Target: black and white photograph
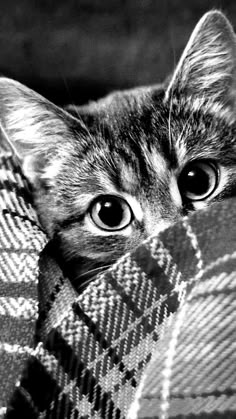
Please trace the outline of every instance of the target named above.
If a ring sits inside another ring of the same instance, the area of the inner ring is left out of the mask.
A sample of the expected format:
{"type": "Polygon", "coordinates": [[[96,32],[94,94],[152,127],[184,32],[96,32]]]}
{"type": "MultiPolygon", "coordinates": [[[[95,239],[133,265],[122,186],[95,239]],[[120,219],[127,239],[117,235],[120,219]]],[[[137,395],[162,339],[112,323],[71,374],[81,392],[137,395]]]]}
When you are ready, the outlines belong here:
{"type": "Polygon", "coordinates": [[[7,0],[0,1],[0,419],[236,419],[236,2],[232,0],[66,0],[7,0]]]}

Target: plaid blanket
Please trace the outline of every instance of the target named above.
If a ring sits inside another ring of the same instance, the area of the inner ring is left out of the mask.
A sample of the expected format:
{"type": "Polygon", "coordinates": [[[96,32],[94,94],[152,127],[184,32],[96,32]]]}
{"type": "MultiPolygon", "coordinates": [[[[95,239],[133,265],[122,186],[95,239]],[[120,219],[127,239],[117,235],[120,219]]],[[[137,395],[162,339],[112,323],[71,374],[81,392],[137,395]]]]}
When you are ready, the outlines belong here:
{"type": "Polygon", "coordinates": [[[236,221],[235,198],[213,206],[209,210],[196,213],[142,244],[134,253],[125,255],[108,271],[100,276],[79,295],[75,291],[56,263],[56,249],[47,239],[40,227],[30,201],[30,192],[19,165],[9,149],[0,141],[0,373],[0,417],[12,418],[79,418],[189,418],[236,418],[236,294],[236,221]]]}

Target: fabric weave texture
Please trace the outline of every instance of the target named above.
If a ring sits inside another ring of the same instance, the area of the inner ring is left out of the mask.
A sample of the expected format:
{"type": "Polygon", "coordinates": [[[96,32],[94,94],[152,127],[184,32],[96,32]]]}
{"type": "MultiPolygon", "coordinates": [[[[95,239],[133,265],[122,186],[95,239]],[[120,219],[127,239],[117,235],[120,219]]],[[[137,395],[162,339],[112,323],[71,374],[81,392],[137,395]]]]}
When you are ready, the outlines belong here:
{"type": "Polygon", "coordinates": [[[187,418],[232,418],[236,417],[236,249],[236,220],[235,199],[230,199],[195,214],[143,243],[131,254],[125,255],[104,274],[98,277],[79,295],[57,265],[56,251],[40,227],[30,201],[30,192],[19,165],[11,151],[0,140],[0,182],[0,376],[0,417],[12,418],[80,418],[187,418]]]}

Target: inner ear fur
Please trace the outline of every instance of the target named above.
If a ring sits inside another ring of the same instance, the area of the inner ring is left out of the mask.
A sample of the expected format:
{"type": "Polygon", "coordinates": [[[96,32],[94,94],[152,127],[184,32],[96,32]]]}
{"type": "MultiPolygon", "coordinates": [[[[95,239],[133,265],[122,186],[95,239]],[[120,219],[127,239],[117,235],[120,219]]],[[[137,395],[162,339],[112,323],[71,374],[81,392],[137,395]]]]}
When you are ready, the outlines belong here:
{"type": "Polygon", "coordinates": [[[230,104],[235,102],[236,58],[236,46],[235,35],[232,27],[225,15],[219,11],[212,11],[205,14],[197,24],[182,55],[166,91],[166,101],[172,95],[176,93],[180,94],[184,93],[194,96],[203,97],[207,100],[230,104]]]}
{"type": "MultiPolygon", "coordinates": [[[[72,136],[71,126],[74,124],[74,118],[66,112],[50,102],[32,90],[18,82],[7,78],[0,78],[0,122],[3,135],[5,136],[22,163],[23,171],[30,182],[34,184],[39,181],[56,175],[59,168],[59,163],[56,163],[57,158],[61,160],[58,144],[63,144],[64,149],[72,136]]],[[[77,127],[81,128],[78,120],[77,127]]]]}

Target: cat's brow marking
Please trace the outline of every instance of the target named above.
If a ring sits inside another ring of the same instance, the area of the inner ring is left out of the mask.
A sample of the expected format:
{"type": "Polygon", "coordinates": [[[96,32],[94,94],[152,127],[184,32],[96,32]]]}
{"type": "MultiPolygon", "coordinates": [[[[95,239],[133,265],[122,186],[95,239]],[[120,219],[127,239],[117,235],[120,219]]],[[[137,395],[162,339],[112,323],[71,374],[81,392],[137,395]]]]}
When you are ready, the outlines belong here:
{"type": "Polygon", "coordinates": [[[94,199],[94,194],[90,193],[80,193],[78,197],[76,198],[75,205],[77,207],[79,207],[82,212],[86,211],[88,207],[90,202],[94,199]]]}
{"type": "Polygon", "coordinates": [[[146,152],[145,155],[147,161],[149,165],[151,170],[156,172],[157,176],[161,178],[166,178],[167,166],[166,160],[162,157],[160,153],[153,148],[150,152],[146,152]]]}
{"type": "Polygon", "coordinates": [[[100,188],[98,191],[98,193],[111,194],[116,193],[118,192],[116,187],[114,183],[110,178],[108,175],[108,173],[100,164],[95,170],[94,174],[96,178],[97,181],[99,182],[100,188]]]}
{"type": "Polygon", "coordinates": [[[123,164],[121,164],[120,172],[120,176],[123,189],[128,192],[132,194],[133,193],[135,193],[135,191],[139,183],[139,181],[136,173],[131,166],[125,163],[123,164]]]}
{"type": "MultiPolygon", "coordinates": [[[[144,146],[142,150],[145,158],[146,165],[151,175],[155,174],[160,181],[165,179],[168,168],[167,167],[167,162],[154,147],[150,152],[144,146]]],[[[120,171],[122,186],[124,190],[132,195],[135,195],[137,189],[140,185],[140,180],[135,169],[125,163],[121,167],[120,171]]]]}
{"type": "Polygon", "coordinates": [[[183,162],[187,152],[186,144],[184,140],[184,139],[187,135],[189,128],[189,120],[191,119],[191,115],[190,114],[188,118],[186,121],[183,126],[182,130],[175,142],[175,150],[179,164],[180,164],[183,162]]]}

